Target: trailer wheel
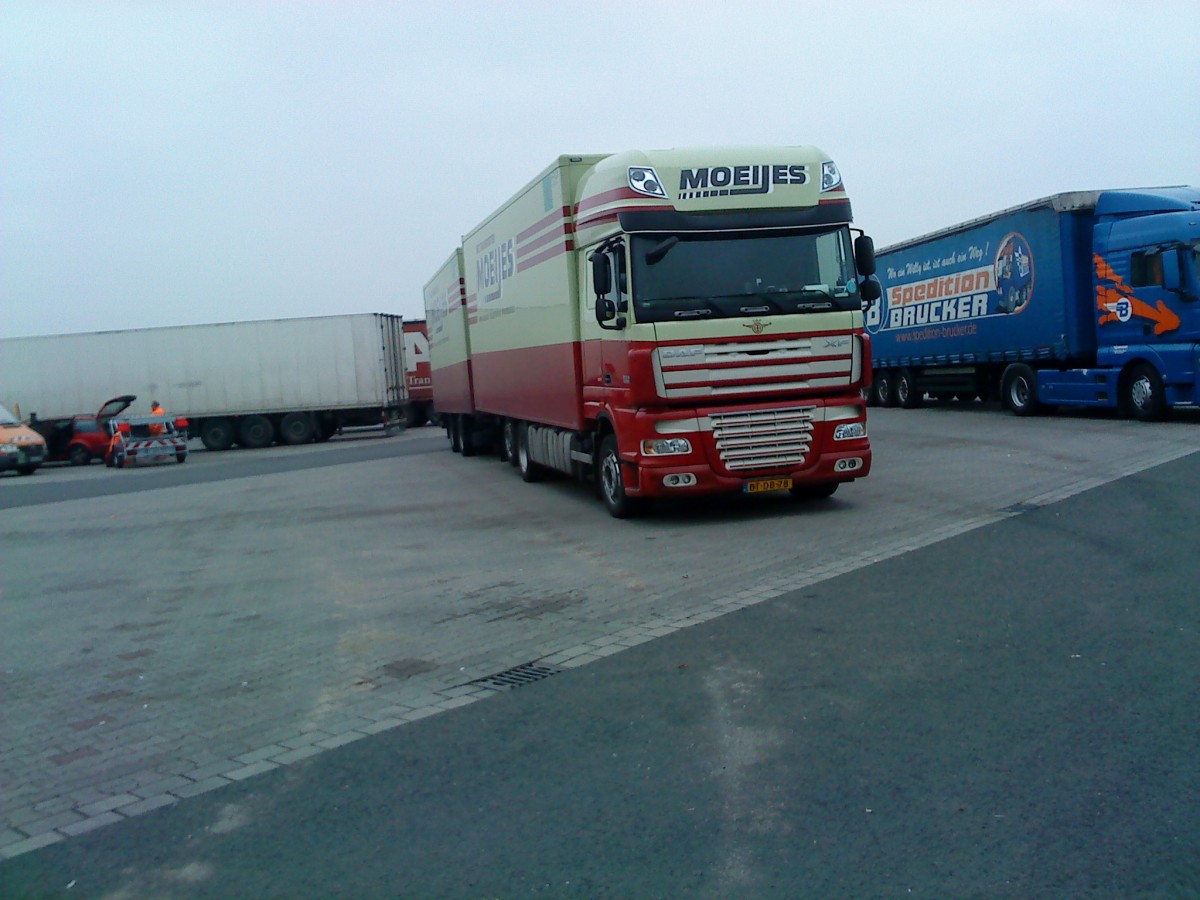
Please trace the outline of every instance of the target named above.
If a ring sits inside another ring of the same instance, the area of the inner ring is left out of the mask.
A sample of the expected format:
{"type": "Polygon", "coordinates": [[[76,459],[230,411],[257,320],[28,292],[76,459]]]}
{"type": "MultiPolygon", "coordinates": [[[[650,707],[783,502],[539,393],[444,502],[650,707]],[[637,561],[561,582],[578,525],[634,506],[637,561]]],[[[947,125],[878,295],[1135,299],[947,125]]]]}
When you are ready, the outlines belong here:
{"type": "Polygon", "coordinates": [[[897,402],[895,394],[892,369],[881,369],[876,372],[874,384],[874,390],[878,399],[879,407],[895,407],[897,402]]]}
{"type": "Polygon", "coordinates": [[[80,444],[75,444],[70,448],[69,455],[69,461],[71,466],[85,466],[89,464],[91,456],[87,448],[80,444]]]}
{"type": "Polygon", "coordinates": [[[611,516],[620,519],[634,517],[644,512],[650,506],[647,499],[630,497],[625,493],[623,471],[615,435],[608,433],[601,442],[597,466],[598,470],[597,482],[602,499],[611,516]]]}
{"type": "Polygon", "coordinates": [[[1124,380],[1122,402],[1127,411],[1140,421],[1158,421],[1164,418],[1167,412],[1163,382],[1160,374],[1150,363],[1141,362],[1131,367],[1124,380]]]}
{"type": "Polygon", "coordinates": [[[280,422],[279,437],[284,444],[297,445],[311,442],[314,438],[316,429],[314,424],[312,415],[306,412],[293,412],[285,415],[280,422]]]}
{"type": "Polygon", "coordinates": [[[529,438],[528,427],[524,422],[517,426],[516,444],[517,454],[517,466],[523,481],[529,483],[540,481],[544,474],[543,468],[532,460],[529,450],[529,438]]]}
{"type": "Polygon", "coordinates": [[[452,452],[462,454],[461,417],[457,414],[450,414],[446,420],[447,433],[449,438],[452,452]]]}
{"type": "Polygon", "coordinates": [[[251,415],[242,418],[239,424],[238,435],[238,443],[248,449],[260,449],[268,446],[274,441],[274,429],[269,419],[262,415],[251,415]]]}
{"type": "Polygon", "coordinates": [[[1042,408],[1037,397],[1037,385],[1036,374],[1030,366],[1023,364],[1013,364],[1005,370],[1002,382],[1002,397],[1005,404],[1014,415],[1021,417],[1033,416],[1040,412],[1042,408]]]}
{"type": "Polygon", "coordinates": [[[905,368],[900,370],[896,380],[895,387],[896,399],[901,408],[912,409],[921,407],[924,402],[923,392],[918,388],[915,377],[909,369],[905,368]]]}
{"type": "Polygon", "coordinates": [[[224,451],[230,449],[234,440],[234,430],[231,421],[225,418],[210,418],[203,421],[200,428],[200,438],[207,451],[224,451]]]}

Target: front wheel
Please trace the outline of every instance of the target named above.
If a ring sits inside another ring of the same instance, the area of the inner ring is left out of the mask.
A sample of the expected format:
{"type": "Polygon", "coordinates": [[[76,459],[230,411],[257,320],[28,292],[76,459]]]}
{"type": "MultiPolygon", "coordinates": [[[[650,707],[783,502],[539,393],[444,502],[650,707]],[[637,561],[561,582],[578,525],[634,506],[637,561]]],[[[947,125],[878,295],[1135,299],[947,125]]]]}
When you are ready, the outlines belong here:
{"type": "Polygon", "coordinates": [[[1005,404],[1013,414],[1019,417],[1033,416],[1041,410],[1037,395],[1037,383],[1036,374],[1030,366],[1023,364],[1014,364],[1006,370],[1003,377],[1002,396],[1005,404]]]}
{"type": "Polygon", "coordinates": [[[1153,366],[1144,362],[1133,365],[1125,381],[1122,402],[1127,411],[1140,421],[1159,421],[1165,417],[1167,410],[1162,377],[1153,366]]]}
{"type": "Polygon", "coordinates": [[[792,496],[799,500],[814,500],[825,499],[832,496],[837,490],[840,482],[826,482],[828,483],[796,485],[789,489],[792,496]]]}
{"type": "Polygon", "coordinates": [[[645,511],[649,502],[643,498],[630,497],[625,493],[623,471],[615,435],[609,433],[601,442],[597,466],[598,470],[597,481],[602,499],[610,514],[617,519],[634,517],[645,511]]]}

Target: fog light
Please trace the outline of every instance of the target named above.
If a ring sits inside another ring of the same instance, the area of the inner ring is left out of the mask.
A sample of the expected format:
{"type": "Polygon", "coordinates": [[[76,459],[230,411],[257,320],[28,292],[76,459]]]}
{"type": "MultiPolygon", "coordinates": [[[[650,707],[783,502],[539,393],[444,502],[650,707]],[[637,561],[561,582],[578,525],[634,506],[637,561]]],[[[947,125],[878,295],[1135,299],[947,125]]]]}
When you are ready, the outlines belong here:
{"type": "Polygon", "coordinates": [[[865,422],[853,422],[839,425],[835,428],[833,436],[834,440],[844,440],[862,438],[866,436],[865,422]]]}
{"type": "Polygon", "coordinates": [[[649,439],[641,441],[641,453],[646,456],[655,456],[689,454],[692,450],[690,442],[685,438],[661,438],[657,439],[649,439]]]}
{"type": "Polygon", "coordinates": [[[696,485],[697,479],[695,475],[691,473],[676,473],[664,476],[663,483],[665,487],[686,487],[696,485]]]}
{"type": "Polygon", "coordinates": [[[834,467],[835,472],[842,472],[855,471],[863,466],[863,462],[861,458],[844,458],[836,461],[834,467]]]}

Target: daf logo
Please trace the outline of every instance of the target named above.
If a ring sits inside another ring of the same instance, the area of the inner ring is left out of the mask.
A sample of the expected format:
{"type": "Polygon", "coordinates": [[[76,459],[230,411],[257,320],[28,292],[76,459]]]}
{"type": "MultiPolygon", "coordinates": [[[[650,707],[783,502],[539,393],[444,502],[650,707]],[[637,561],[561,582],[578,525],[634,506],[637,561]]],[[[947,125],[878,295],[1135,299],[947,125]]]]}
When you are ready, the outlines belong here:
{"type": "Polygon", "coordinates": [[[743,323],[743,326],[751,330],[754,335],[761,335],[766,328],[770,326],[771,322],[763,322],[757,318],[754,318],[751,323],[743,323]]]}
{"type": "Polygon", "coordinates": [[[630,166],[628,170],[628,183],[635,192],[647,196],[666,199],[667,195],[661,181],[652,167],[644,166],[630,166]]]}

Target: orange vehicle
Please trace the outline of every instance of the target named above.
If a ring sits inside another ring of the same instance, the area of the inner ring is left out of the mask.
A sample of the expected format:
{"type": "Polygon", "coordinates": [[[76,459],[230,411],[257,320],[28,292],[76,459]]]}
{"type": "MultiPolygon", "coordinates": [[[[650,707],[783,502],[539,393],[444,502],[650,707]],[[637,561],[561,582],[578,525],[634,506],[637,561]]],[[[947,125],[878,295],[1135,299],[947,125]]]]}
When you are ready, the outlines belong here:
{"type": "Polygon", "coordinates": [[[44,461],[46,454],[46,443],[42,436],[19,420],[17,416],[4,406],[0,404],[0,471],[14,470],[21,475],[32,475],[44,461]]]}

